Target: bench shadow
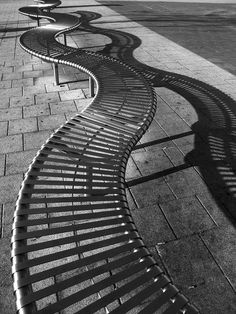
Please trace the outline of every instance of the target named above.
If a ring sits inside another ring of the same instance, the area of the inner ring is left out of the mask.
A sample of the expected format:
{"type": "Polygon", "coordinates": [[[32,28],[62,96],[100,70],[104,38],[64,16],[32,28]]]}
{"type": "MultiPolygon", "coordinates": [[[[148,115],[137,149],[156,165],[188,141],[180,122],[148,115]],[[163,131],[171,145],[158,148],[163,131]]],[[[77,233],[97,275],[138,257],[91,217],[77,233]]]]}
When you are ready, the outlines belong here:
{"type": "MultiPolygon", "coordinates": [[[[196,111],[198,116],[198,121],[191,126],[192,130],[195,135],[194,149],[185,156],[185,163],[181,166],[169,169],[170,173],[184,169],[190,165],[198,168],[209,190],[223,212],[235,222],[236,216],[236,120],[236,101],[218,89],[208,84],[196,79],[183,75],[154,68],[142,63],[133,57],[133,51],[142,44],[141,40],[137,37],[133,35],[122,31],[100,28],[90,25],[90,21],[97,19],[101,16],[95,12],[80,11],[76,13],[81,15],[82,23],[79,29],[92,33],[105,35],[111,39],[111,43],[104,46],[98,53],[111,56],[132,65],[145,76],[154,87],[164,87],[184,97],[193,107],[196,111]]],[[[142,180],[150,180],[168,174],[168,170],[142,178],[142,180]]],[[[140,179],[127,183],[130,185],[141,183],[140,179]]]]}
{"type": "Polygon", "coordinates": [[[17,32],[26,31],[31,29],[34,27],[16,27],[12,28],[0,28],[0,33],[13,32],[17,32]]]}
{"type": "MultiPolygon", "coordinates": [[[[61,6],[57,9],[68,8],[78,8],[93,7],[101,7],[105,5],[102,4],[93,4],[89,5],[67,5],[61,6]]],[[[121,4],[108,4],[105,6],[109,7],[122,6],[121,4]]]]}

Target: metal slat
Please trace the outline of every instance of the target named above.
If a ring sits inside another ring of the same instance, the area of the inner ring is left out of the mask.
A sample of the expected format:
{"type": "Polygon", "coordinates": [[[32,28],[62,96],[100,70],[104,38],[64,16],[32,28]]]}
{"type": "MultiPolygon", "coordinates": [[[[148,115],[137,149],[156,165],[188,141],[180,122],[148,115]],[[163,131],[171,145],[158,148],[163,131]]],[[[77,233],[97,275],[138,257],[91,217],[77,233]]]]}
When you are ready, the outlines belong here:
{"type": "MultiPolygon", "coordinates": [[[[70,190],[76,191],[76,187],[79,186],[85,186],[87,182],[80,181],[82,182],[74,181],[70,180],[70,181],[66,180],[68,181],[44,180],[36,180],[38,181],[28,179],[26,184],[32,184],[32,186],[40,186],[44,188],[49,186],[53,186],[55,187],[60,186],[64,186],[64,191],[66,191],[68,186],[69,187],[74,186],[70,190]]],[[[115,189],[122,188],[121,184],[116,182],[115,180],[111,180],[111,178],[107,177],[108,178],[100,177],[95,177],[89,174],[86,176],[81,176],[82,179],[87,180],[85,179],[90,179],[93,183],[93,189],[95,192],[97,188],[113,188],[115,189]]],[[[25,188],[25,192],[27,189],[30,190],[34,190],[34,187],[31,188],[25,188]]]]}
{"type": "MultiPolygon", "coordinates": [[[[117,154],[117,152],[120,153],[120,150],[119,150],[112,148],[107,148],[98,143],[95,144],[94,141],[96,139],[95,135],[94,137],[88,137],[87,141],[84,141],[84,143],[81,143],[80,139],[78,137],[77,142],[72,140],[72,138],[68,136],[59,135],[61,134],[59,132],[49,139],[51,140],[49,141],[60,144],[71,145],[77,147],[78,147],[78,151],[85,149],[88,150],[101,152],[109,154],[117,154]]],[[[106,156],[106,154],[103,155],[106,156]]]]}
{"type": "MultiPolygon", "coordinates": [[[[126,313],[137,305],[138,305],[146,299],[151,296],[169,283],[169,281],[164,275],[157,277],[155,281],[146,288],[132,297],[127,301],[123,303],[117,308],[116,309],[111,311],[112,314],[121,314],[126,313]]],[[[165,299],[163,301],[159,299],[165,294],[162,293],[160,297],[156,296],[156,300],[155,301],[160,305],[161,305],[165,302],[166,298],[168,298],[173,295],[173,292],[165,295],[165,299]]],[[[140,314],[149,314],[154,313],[153,307],[146,307],[145,309],[140,311],[140,314]]],[[[156,308],[155,306],[155,310],[159,308],[161,306],[157,306],[156,308]]]]}
{"type": "MultiPolygon", "coordinates": [[[[104,265],[88,271],[82,273],[82,275],[76,276],[67,280],[62,280],[64,281],[54,284],[54,285],[36,292],[31,296],[24,298],[24,305],[33,301],[36,301],[37,299],[41,299],[47,296],[70,287],[84,281],[92,278],[95,276],[102,274],[106,271],[111,271],[115,268],[123,266],[129,264],[133,259],[127,261],[126,257],[122,262],[118,263],[118,261],[104,265]]],[[[146,267],[150,266],[150,261],[145,260],[142,264],[138,263],[131,265],[132,269],[126,270],[95,284],[91,285],[91,289],[88,288],[80,291],[77,295],[75,300],[82,299],[98,291],[104,287],[108,287],[114,283],[121,278],[126,278],[127,273],[130,277],[137,272],[144,269],[146,267]]],[[[62,302],[58,302],[56,306],[53,303],[52,307],[59,308],[60,304],[63,303],[63,305],[59,309],[63,309],[65,303],[64,300],[62,302]]],[[[50,312],[50,307],[45,309],[50,312]]],[[[75,297],[73,294],[72,296],[74,299],[75,297]]]]}
{"type": "Polygon", "coordinates": [[[132,231],[127,228],[127,226],[120,226],[120,227],[105,229],[97,231],[82,234],[59,239],[55,240],[49,240],[46,242],[41,242],[37,244],[33,244],[25,246],[20,248],[14,249],[14,254],[16,255],[21,254],[42,250],[47,248],[51,248],[71,243],[83,241],[87,240],[91,240],[95,239],[99,237],[110,235],[114,235],[114,236],[119,233],[127,233],[132,231]]]}
{"type": "Polygon", "coordinates": [[[38,198],[34,197],[30,198],[27,196],[23,194],[21,200],[20,199],[20,204],[43,204],[62,203],[82,202],[100,202],[113,201],[115,200],[120,201],[124,200],[122,195],[108,196],[104,195],[100,196],[83,196],[76,197],[78,196],[64,197],[56,197],[38,198]]]}
{"type": "Polygon", "coordinates": [[[77,133],[77,137],[70,135],[73,134],[73,133],[67,130],[63,131],[62,133],[61,129],[53,138],[56,137],[64,139],[64,138],[77,141],[77,144],[82,142],[83,143],[91,143],[92,147],[100,147],[106,151],[110,150],[109,149],[119,152],[119,146],[114,143],[110,143],[104,139],[98,139],[97,135],[100,135],[95,133],[94,135],[87,135],[87,138],[85,139],[82,138],[80,134],[79,138],[77,133]],[[92,139],[92,143],[91,141],[92,139]]]}
{"type": "Polygon", "coordinates": [[[184,296],[180,294],[178,294],[172,301],[172,305],[162,313],[165,314],[172,314],[176,313],[182,309],[189,301],[184,296]]]}
{"type": "MultiPolygon", "coordinates": [[[[111,303],[117,299],[132,291],[136,289],[147,282],[153,278],[157,277],[160,273],[159,269],[155,267],[152,267],[150,271],[142,275],[135,279],[112,292],[106,295],[102,298],[85,307],[85,308],[80,311],[78,311],[78,313],[83,314],[89,313],[89,311],[94,311],[94,312],[102,308],[107,306],[107,304],[111,303]]],[[[131,274],[127,274],[128,276],[131,274]]],[[[125,276],[124,279],[126,278],[125,276]]],[[[122,279],[121,277],[120,280],[122,279]]]]}
{"type": "Polygon", "coordinates": [[[117,134],[113,136],[107,132],[103,132],[103,129],[98,129],[98,131],[93,131],[89,129],[79,128],[78,125],[72,124],[72,122],[70,121],[59,130],[64,133],[65,132],[69,134],[72,134],[80,137],[80,138],[84,136],[84,137],[89,136],[96,136],[96,141],[100,141],[104,143],[107,143],[111,145],[116,147],[120,147],[124,146],[123,142],[121,142],[121,138],[116,136],[118,135],[117,134]],[[76,130],[80,131],[84,131],[84,133],[74,131],[76,130]]]}
{"type": "MultiPolygon", "coordinates": [[[[46,156],[62,156],[67,158],[68,159],[69,158],[74,161],[74,165],[76,166],[85,167],[90,167],[91,165],[91,163],[80,159],[76,154],[67,154],[66,152],[54,151],[53,151],[49,149],[44,146],[41,151],[40,151],[38,156],[34,163],[35,164],[43,164],[41,163],[35,163],[39,160],[43,160],[47,161],[47,158],[48,158],[49,162],[51,158],[46,156]]],[[[104,173],[109,174],[112,172],[108,169],[111,169],[116,175],[116,169],[114,169],[118,166],[112,166],[108,164],[105,164],[99,163],[94,160],[93,165],[93,172],[96,173],[104,173]]]]}
{"type": "MultiPolygon", "coordinates": [[[[141,311],[140,310],[140,314],[148,314],[155,313],[159,308],[160,310],[161,306],[167,303],[168,305],[169,306],[171,302],[170,300],[177,295],[178,291],[177,287],[176,289],[172,284],[169,284],[169,280],[168,280],[163,276],[166,280],[165,280],[159,285],[158,289],[161,289],[161,294],[157,297],[156,297],[154,301],[153,301],[146,307],[141,311]]],[[[159,281],[158,279],[157,284],[159,281]]]]}
{"type": "Polygon", "coordinates": [[[101,212],[93,213],[95,212],[84,214],[73,214],[65,216],[64,215],[56,217],[52,217],[36,219],[31,219],[21,220],[15,223],[15,227],[21,227],[39,225],[49,224],[63,222],[75,220],[91,220],[104,218],[108,218],[122,215],[123,216],[127,215],[127,213],[125,210],[121,209],[122,210],[115,210],[111,211],[101,212]]]}
{"type": "Polygon", "coordinates": [[[110,202],[108,203],[87,204],[83,204],[68,206],[60,206],[46,207],[30,208],[24,209],[26,208],[20,208],[18,212],[18,215],[26,215],[35,214],[48,213],[52,213],[57,212],[57,213],[69,211],[86,211],[90,210],[96,212],[96,210],[109,209],[109,210],[114,209],[118,209],[125,208],[123,202],[110,202]]]}
{"type": "Polygon", "coordinates": [[[74,148],[69,147],[63,144],[58,145],[58,143],[51,143],[50,141],[45,144],[45,147],[51,149],[55,149],[67,152],[68,155],[73,157],[73,155],[74,155],[84,161],[91,164],[100,162],[101,163],[108,164],[112,164],[118,159],[111,160],[109,157],[109,156],[98,153],[93,153],[92,151],[84,150],[78,150],[74,148]]]}
{"type": "MultiPolygon", "coordinates": [[[[49,262],[58,260],[67,257],[84,253],[90,251],[101,249],[103,249],[108,246],[118,244],[125,242],[131,241],[131,235],[126,235],[118,236],[114,238],[98,241],[95,243],[93,243],[85,245],[71,249],[61,251],[56,253],[52,253],[47,255],[35,258],[31,260],[28,260],[17,265],[16,270],[17,271],[24,269],[36,266],[42,264],[49,263],[49,262]]],[[[136,236],[134,233],[133,238],[134,240],[136,236]]]]}
{"type": "Polygon", "coordinates": [[[120,254],[130,254],[127,256],[137,256],[137,260],[138,259],[147,255],[146,250],[142,247],[135,252],[132,251],[138,247],[137,242],[128,243],[112,249],[107,250],[101,253],[97,253],[83,258],[82,259],[71,262],[54,267],[54,268],[30,275],[28,277],[20,278],[15,284],[16,287],[19,288],[23,286],[31,284],[35,282],[43,280],[72,270],[77,269],[94,264],[107,259],[115,258],[115,257],[119,258],[120,254]]]}
{"type": "MultiPolygon", "coordinates": [[[[151,266],[151,262],[147,263],[143,262],[129,268],[103,280],[88,287],[82,290],[81,291],[61,300],[55,304],[50,305],[44,309],[39,311],[40,314],[49,313],[54,313],[54,311],[59,311],[67,307],[72,304],[77,302],[115,283],[125,279],[135,274],[149,266],[151,266]]],[[[136,279],[127,284],[104,296],[100,299],[85,307],[85,308],[77,312],[82,314],[93,313],[104,307],[108,304],[142,284],[153,276],[160,274],[157,269],[150,270],[150,272],[140,276],[136,279]]]]}
{"type": "Polygon", "coordinates": [[[130,219],[127,217],[121,217],[123,218],[112,219],[108,220],[96,221],[92,223],[84,223],[72,225],[64,227],[47,228],[47,229],[32,231],[18,233],[13,235],[13,239],[14,241],[18,241],[33,238],[37,238],[43,236],[47,236],[54,235],[62,233],[71,232],[81,230],[89,229],[114,225],[120,225],[124,223],[129,223],[130,219]]]}
{"type": "MultiPolygon", "coordinates": [[[[88,113],[87,115],[87,110],[80,115],[80,119],[82,116],[83,118],[92,119],[93,123],[97,125],[102,126],[105,128],[110,128],[108,129],[114,132],[122,133],[123,137],[125,135],[128,137],[132,137],[133,135],[133,129],[124,125],[124,124],[118,121],[116,123],[115,119],[114,121],[108,120],[105,118],[100,117],[102,116],[94,116],[96,115],[90,116],[88,113]]],[[[76,117],[72,120],[76,120],[78,118],[76,117]]]]}

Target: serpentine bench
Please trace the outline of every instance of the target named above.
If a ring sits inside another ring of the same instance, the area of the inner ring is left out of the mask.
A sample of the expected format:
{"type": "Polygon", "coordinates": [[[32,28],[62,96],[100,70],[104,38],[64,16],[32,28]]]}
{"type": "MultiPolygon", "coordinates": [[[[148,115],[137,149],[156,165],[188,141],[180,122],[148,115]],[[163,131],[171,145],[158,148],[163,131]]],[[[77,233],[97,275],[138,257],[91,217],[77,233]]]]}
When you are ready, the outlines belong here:
{"type": "MultiPolygon", "coordinates": [[[[136,70],[123,62],[91,52],[65,46],[54,40],[59,34],[77,27],[79,22],[68,15],[48,12],[56,3],[48,1],[43,4],[42,15],[50,20],[51,24],[30,30],[23,34],[20,39],[20,44],[27,52],[44,60],[58,64],[66,64],[86,72],[95,80],[97,87],[96,96],[89,107],[63,125],[50,137],[37,154],[27,172],[18,197],[13,224],[12,247],[12,268],[17,308],[18,313],[126,313],[132,311],[132,313],[199,313],[170,281],[158,266],[141,239],[130,214],[125,193],[125,168],[132,149],[147,129],[155,115],[156,103],[155,94],[148,81],[136,70]]],[[[31,6],[33,17],[35,8],[31,6]]],[[[27,16],[31,10],[27,7],[27,16]]]]}

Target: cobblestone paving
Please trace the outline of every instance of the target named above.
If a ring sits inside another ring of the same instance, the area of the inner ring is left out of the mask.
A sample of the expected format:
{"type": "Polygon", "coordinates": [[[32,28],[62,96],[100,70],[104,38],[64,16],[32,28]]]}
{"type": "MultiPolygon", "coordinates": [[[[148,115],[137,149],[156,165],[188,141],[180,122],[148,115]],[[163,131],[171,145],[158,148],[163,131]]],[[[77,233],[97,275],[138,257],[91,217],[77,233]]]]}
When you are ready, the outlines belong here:
{"type": "MultiPolygon", "coordinates": [[[[139,146],[133,153],[129,161],[127,170],[128,196],[131,210],[138,228],[146,243],[156,258],[174,282],[193,302],[204,314],[232,314],[236,312],[235,298],[236,280],[235,259],[235,225],[223,209],[229,203],[224,203],[227,191],[221,191],[221,202],[213,196],[200,171],[198,166],[190,162],[191,153],[198,142],[202,143],[202,138],[194,133],[194,126],[198,120],[196,112],[189,102],[175,93],[163,88],[156,88],[158,99],[158,109],[155,119],[139,146]]],[[[24,174],[36,152],[53,130],[89,103],[87,81],[72,83],[82,75],[67,68],[60,68],[60,81],[65,83],[58,86],[54,85],[52,66],[28,55],[18,45],[19,35],[29,28],[35,26],[35,22],[18,14],[17,9],[23,5],[32,4],[32,0],[7,1],[3,0],[1,4],[0,17],[0,147],[0,201],[1,233],[0,246],[1,250],[0,263],[0,313],[14,313],[15,309],[11,277],[10,252],[10,242],[12,218],[16,199],[24,174]]],[[[94,0],[86,1],[68,0],[60,10],[74,12],[81,9],[95,11],[105,16],[96,25],[100,27],[119,29],[138,36],[144,44],[135,51],[135,56],[142,62],[154,67],[190,76],[214,85],[236,99],[235,85],[236,81],[234,74],[220,68],[210,62],[164,37],[152,30],[117,13],[114,6],[102,6],[94,0]]],[[[69,38],[69,44],[97,46],[103,43],[108,43],[109,39],[101,36],[95,39],[90,35],[82,38],[77,33],[69,38]]],[[[234,188],[235,174],[231,179],[234,188]]],[[[108,1],[115,6],[117,1],[108,1]]]]}

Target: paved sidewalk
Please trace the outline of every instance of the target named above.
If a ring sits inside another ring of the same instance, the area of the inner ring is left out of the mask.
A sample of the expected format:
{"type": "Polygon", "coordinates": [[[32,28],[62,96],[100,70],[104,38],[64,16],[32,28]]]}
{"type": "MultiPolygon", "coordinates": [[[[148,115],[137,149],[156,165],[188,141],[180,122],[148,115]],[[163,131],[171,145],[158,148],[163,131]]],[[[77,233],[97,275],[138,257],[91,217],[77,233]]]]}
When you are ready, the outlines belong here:
{"type": "Polygon", "coordinates": [[[10,254],[10,242],[12,222],[16,199],[23,179],[23,175],[26,171],[37,151],[46,140],[50,134],[68,119],[80,111],[92,100],[88,98],[88,81],[82,81],[78,83],[72,83],[77,79],[84,80],[84,76],[70,68],[60,67],[60,82],[73,82],[55,87],[53,75],[52,65],[48,63],[43,63],[39,59],[32,57],[21,49],[18,43],[19,36],[28,29],[36,26],[36,22],[18,14],[18,8],[34,2],[30,0],[15,1],[1,1],[0,19],[1,23],[0,32],[0,66],[1,70],[0,79],[0,194],[1,237],[0,242],[1,253],[0,260],[0,314],[11,314],[15,312],[15,302],[12,288],[10,254]]]}
{"type": "MultiPolygon", "coordinates": [[[[176,73],[208,83],[232,97],[232,101],[223,108],[198,97],[193,103],[191,97],[186,99],[165,87],[156,87],[158,102],[157,114],[149,130],[144,136],[138,148],[132,153],[127,170],[127,193],[135,222],[146,243],[154,255],[173,281],[192,301],[204,314],[232,314],[236,312],[235,223],[230,215],[235,211],[235,158],[236,152],[235,133],[236,79],[234,66],[235,60],[232,50],[235,28],[228,13],[236,13],[236,5],[228,7],[217,7],[215,3],[208,4],[208,10],[225,22],[217,24],[217,30],[222,36],[222,42],[217,42],[219,37],[215,38],[214,46],[218,53],[217,59],[208,56],[213,45],[207,45],[207,37],[204,37],[204,49],[196,50],[198,45],[194,45],[194,41],[183,40],[186,33],[176,36],[188,26],[182,24],[184,5],[154,1],[127,1],[62,0],[61,8],[56,10],[64,12],[75,12],[81,10],[94,11],[102,15],[102,19],[92,22],[98,27],[126,32],[140,39],[142,43],[134,52],[134,56],[141,62],[157,69],[176,73]],[[209,123],[219,126],[220,131],[224,128],[224,136],[217,137],[216,132],[208,139],[205,134],[209,123]],[[227,61],[224,60],[224,49],[217,47],[226,43],[227,35],[230,35],[232,47],[227,50],[227,61]],[[169,21],[160,21],[157,28],[157,10],[159,17],[167,14],[169,21]],[[201,107],[204,116],[211,117],[203,121],[197,106],[201,107]],[[178,28],[172,27],[178,14],[178,28]],[[217,156],[217,167],[212,167],[217,156]],[[216,176],[210,172],[219,172],[220,176],[216,176]],[[209,108],[202,108],[206,102],[209,108]]],[[[52,66],[28,55],[18,45],[19,35],[29,28],[35,26],[35,22],[19,14],[17,9],[24,5],[32,4],[32,0],[6,1],[2,0],[1,4],[0,23],[0,65],[1,69],[0,86],[0,169],[1,234],[0,245],[1,250],[0,263],[0,313],[14,313],[15,309],[10,272],[10,233],[15,201],[25,172],[39,147],[45,142],[51,132],[89,103],[87,81],[71,82],[76,79],[84,79],[83,75],[65,67],[61,67],[60,81],[64,83],[59,86],[54,85],[52,66]]],[[[87,34],[81,35],[76,32],[69,38],[69,44],[94,48],[99,51],[112,40],[102,35],[95,36],[87,34]]],[[[206,8],[195,4],[193,9],[188,3],[188,10],[184,12],[185,23],[191,21],[197,10],[201,25],[214,41],[213,28],[207,23],[206,8]]],[[[199,37],[204,35],[197,24],[199,37]]]]}

